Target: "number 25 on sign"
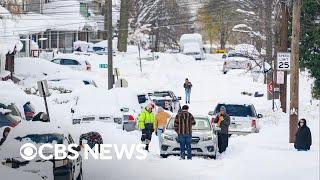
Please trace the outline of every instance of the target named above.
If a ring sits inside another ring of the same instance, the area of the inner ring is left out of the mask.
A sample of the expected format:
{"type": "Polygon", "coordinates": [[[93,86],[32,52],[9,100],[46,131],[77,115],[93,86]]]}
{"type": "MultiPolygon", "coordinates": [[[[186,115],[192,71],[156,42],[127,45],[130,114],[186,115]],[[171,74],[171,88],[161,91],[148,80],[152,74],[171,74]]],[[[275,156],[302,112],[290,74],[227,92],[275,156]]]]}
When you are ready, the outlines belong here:
{"type": "Polygon", "coordinates": [[[282,71],[289,71],[290,69],[290,53],[277,53],[277,70],[282,71]]]}

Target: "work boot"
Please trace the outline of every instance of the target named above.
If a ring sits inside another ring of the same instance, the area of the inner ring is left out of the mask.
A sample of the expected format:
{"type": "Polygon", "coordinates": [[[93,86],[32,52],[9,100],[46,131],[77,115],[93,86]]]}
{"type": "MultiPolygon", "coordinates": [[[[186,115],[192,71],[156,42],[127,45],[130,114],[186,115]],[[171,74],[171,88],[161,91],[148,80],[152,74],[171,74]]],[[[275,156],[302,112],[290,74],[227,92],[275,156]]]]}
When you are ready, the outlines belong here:
{"type": "Polygon", "coordinates": [[[147,151],[149,151],[149,144],[146,144],[145,149],[147,151]]]}

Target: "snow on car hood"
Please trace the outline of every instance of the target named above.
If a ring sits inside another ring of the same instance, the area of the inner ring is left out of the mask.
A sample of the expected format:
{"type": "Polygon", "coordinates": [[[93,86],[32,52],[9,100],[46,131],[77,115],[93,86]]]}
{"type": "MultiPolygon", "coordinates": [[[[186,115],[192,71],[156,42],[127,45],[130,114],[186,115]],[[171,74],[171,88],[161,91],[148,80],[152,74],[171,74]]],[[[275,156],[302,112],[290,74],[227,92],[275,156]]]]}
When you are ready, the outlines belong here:
{"type": "Polygon", "coordinates": [[[241,61],[242,62],[247,61],[251,61],[247,58],[243,57],[227,57],[226,61],[241,61]]]}

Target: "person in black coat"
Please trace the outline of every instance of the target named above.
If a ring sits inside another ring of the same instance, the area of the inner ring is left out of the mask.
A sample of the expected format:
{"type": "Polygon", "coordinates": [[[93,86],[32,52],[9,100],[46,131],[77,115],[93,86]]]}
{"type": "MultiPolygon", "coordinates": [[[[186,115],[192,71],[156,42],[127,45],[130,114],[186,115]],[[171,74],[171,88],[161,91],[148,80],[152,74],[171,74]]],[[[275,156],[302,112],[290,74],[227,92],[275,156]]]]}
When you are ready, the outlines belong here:
{"type": "Polygon", "coordinates": [[[295,140],[294,147],[299,151],[305,151],[310,150],[310,146],[312,145],[312,141],[311,132],[309,128],[305,119],[301,119],[298,124],[298,130],[296,134],[296,138],[295,140]]]}

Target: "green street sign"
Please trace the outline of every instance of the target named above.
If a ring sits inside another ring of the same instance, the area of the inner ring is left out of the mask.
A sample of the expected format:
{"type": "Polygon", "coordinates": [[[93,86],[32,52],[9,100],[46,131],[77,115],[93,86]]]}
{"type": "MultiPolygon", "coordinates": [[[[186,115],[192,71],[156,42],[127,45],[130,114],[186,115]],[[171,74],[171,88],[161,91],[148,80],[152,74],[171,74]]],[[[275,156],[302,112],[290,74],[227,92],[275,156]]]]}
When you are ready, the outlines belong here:
{"type": "Polygon", "coordinates": [[[108,68],[108,64],[99,64],[99,68],[108,68]]]}

